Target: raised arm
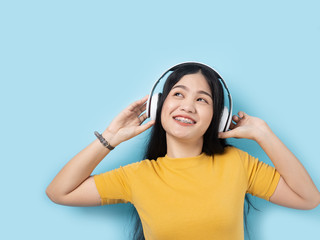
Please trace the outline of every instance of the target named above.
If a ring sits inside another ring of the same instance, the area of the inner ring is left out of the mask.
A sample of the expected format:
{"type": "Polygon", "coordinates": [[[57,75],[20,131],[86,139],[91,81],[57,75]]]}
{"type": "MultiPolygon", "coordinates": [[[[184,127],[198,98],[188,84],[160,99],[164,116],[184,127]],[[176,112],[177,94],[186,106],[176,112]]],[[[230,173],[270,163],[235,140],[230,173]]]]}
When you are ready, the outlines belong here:
{"type": "Polygon", "coordinates": [[[245,138],[254,140],[258,143],[268,156],[281,176],[277,188],[269,200],[273,203],[287,207],[306,210],[316,208],[320,203],[320,193],[316,187],[308,173],[299,160],[295,156],[272,131],[268,125],[262,120],[258,118],[250,116],[241,111],[238,114],[238,116],[234,115],[233,118],[234,123],[231,124],[230,131],[218,134],[220,138],[227,138],[231,137],[238,138],[245,138]]]}
{"type": "MultiPolygon", "coordinates": [[[[110,150],[103,146],[97,138],[94,141],[81,151],[66,164],[47,187],[46,193],[53,202],[64,205],[75,206],[95,206],[100,205],[100,197],[94,183],[93,176],[89,176],[95,168],[110,151],[110,150]]],[[[121,143],[141,133],[151,127],[154,123],[154,121],[150,121],[147,123],[142,125],[146,118],[146,113],[142,113],[146,110],[146,101],[148,96],[145,97],[131,104],[118,115],[111,123],[101,135],[114,147],[118,146],[121,143]]]]}

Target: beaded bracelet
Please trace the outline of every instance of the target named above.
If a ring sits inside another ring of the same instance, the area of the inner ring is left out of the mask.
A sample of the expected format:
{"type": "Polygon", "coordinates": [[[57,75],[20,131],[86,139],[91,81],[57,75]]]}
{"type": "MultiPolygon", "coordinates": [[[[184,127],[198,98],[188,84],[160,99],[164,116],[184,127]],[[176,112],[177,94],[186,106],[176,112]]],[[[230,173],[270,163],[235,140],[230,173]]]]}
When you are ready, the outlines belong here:
{"type": "Polygon", "coordinates": [[[112,150],[115,148],[109,144],[103,136],[96,131],[94,133],[95,135],[104,146],[110,150],[112,150]]]}

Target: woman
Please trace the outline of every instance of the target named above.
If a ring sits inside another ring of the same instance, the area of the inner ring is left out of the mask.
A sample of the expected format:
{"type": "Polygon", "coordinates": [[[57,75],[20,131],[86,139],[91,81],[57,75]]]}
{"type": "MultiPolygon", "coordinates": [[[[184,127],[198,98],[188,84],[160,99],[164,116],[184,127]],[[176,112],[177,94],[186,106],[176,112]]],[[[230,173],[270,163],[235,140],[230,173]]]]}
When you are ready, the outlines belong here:
{"type": "Polygon", "coordinates": [[[217,76],[205,65],[190,63],[176,69],[167,79],[158,106],[156,120],[143,124],[146,119],[146,106],[147,96],[133,103],[119,114],[99,137],[101,141],[97,139],[70,160],[49,185],[46,192],[50,199],[59,204],[75,206],[94,206],[126,202],[131,202],[136,208],[142,223],[145,239],[243,239],[243,209],[245,193],[249,193],[280,205],[298,209],[312,209],[320,204],[320,194],[307,172],[298,160],[275,135],[263,120],[248,115],[242,111],[232,117],[233,122],[227,132],[218,132],[219,124],[224,104],[222,86],[217,76]],[[152,132],[145,160],[138,162],[101,174],[90,176],[94,169],[112,148],[154,126],[152,132]],[[260,145],[274,164],[275,168],[261,162],[246,153],[232,146],[227,146],[224,139],[230,137],[253,139],[260,145]]]}

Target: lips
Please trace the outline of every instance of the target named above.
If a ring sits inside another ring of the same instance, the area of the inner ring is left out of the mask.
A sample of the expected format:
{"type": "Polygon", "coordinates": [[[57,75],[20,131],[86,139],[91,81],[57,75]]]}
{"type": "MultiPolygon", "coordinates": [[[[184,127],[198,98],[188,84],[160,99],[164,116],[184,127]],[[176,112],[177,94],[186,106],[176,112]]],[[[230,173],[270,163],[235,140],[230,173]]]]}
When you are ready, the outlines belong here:
{"type": "Polygon", "coordinates": [[[181,115],[176,115],[178,116],[174,116],[173,119],[182,123],[189,124],[196,124],[196,121],[190,117],[181,115]]]}

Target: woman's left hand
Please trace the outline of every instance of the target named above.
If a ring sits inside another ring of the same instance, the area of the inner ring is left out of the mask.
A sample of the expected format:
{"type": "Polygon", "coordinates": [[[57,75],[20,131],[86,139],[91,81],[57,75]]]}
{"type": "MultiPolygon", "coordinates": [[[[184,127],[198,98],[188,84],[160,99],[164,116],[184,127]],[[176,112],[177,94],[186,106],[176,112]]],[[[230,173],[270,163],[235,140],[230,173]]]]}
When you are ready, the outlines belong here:
{"type": "Polygon", "coordinates": [[[233,122],[231,122],[230,126],[230,130],[226,132],[220,132],[219,134],[219,138],[245,138],[257,141],[259,137],[265,133],[265,132],[271,130],[268,126],[265,121],[256,117],[250,116],[242,111],[241,111],[237,113],[239,114],[232,117],[233,122]]]}

